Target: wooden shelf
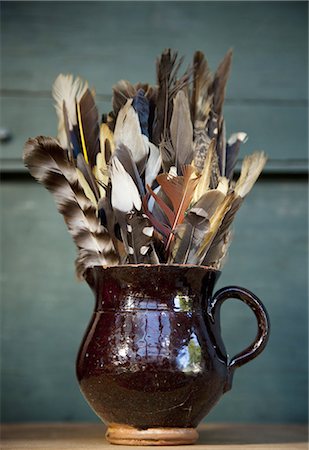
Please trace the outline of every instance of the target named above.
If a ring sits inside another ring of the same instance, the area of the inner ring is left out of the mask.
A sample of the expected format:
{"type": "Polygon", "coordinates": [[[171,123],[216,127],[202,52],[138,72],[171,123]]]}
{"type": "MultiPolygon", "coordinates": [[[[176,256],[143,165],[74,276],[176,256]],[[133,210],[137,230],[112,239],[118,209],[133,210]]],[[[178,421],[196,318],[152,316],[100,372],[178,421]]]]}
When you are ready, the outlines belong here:
{"type": "MultiPolygon", "coordinates": [[[[300,425],[263,425],[241,424],[204,424],[199,427],[200,437],[198,442],[193,448],[197,450],[239,450],[243,449],[258,450],[303,450],[307,449],[307,427],[300,425]]],[[[42,450],[93,450],[98,449],[102,450],[112,447],[104,438],[105,428],[102,424],[91,424],[44,423],[40,424],[11,424],[3,425],[1,435],[2,439],[1,450],[37,449],[42,450]]],[[[132,447],[122,446],[123,449],[132,449],[132,447]]]]}

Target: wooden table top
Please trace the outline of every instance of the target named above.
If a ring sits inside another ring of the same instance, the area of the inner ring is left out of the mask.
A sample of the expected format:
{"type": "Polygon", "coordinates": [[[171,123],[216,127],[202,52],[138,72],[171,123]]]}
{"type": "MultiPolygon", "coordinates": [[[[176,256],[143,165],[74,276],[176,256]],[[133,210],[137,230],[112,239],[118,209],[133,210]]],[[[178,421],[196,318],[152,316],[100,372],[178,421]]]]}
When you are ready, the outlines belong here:
{"type": "MultiPolygon", "coordinates": [[[[102,424],[68,423],[42,423],[40,424],[6,424],[1,426],[1,449],[6,450],[38,450],[105,450],[113,446],[104,439],[105,428],[102,424]]],[[[307,441],[307,427],[302,425],[263,425],[241,424],[204,424],[199,427],[200,437],[193,449],[198,450],[238,450],[242,449],[259,450],[301,450],[308,449],[307,441]]],[[[132,450],[132,447],[122,446],[123,450],[128,449],[132,450]]]]}

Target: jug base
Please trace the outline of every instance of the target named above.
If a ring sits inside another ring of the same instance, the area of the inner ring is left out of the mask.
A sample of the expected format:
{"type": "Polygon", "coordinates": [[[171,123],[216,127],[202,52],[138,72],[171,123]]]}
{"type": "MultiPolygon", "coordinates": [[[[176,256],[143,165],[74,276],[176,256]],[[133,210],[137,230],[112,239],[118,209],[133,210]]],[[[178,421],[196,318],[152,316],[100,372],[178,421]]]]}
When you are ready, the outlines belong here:
{"type": "Polygon", "coordinates": [[[197,440],[199,435],[195,428],[157,428],[139,429],[131,426],[113,423],[109,425],[106,434],[107,441],[112,444],[139,446],[162,446],[183,445],[194,444],[197,440]]]}

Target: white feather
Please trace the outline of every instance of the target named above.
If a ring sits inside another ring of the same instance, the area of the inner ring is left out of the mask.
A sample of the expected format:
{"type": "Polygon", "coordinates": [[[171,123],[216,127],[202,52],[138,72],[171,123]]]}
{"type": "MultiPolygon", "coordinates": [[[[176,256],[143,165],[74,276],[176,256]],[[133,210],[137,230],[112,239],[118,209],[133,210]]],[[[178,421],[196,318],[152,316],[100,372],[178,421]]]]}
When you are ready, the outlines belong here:
{"type": "Polygon", "coordinates": [[[266,163],[267,158],[264,152],[257,152],[245,157],[243,161],[241,170],[241,174],[235,186],[235,191],[240,197],[244,198],[249,192],[252,188],[263,169],[266,163]]]}
{"type": "Polygon", "coordinates": [[[142,134],[139,120],[138,115],[132,106],[133,99],[129,99],[124,106],[119,112],[116,123],[114,133],[114,140],[116,147],[121,143],[128,147],[131,151],[134,161],[137,163],[141,161],[147,157],[148,151],[149,141],[147,137],[142,134]]]}
{"type": "Polygon", "coordinates": [[[162,159],[161,154],[159,150],[153,143],[149,142],[149,154],[148,159],[146,164],[145,175],[145,185],[148,186],[146,185],[152,186],[153,181],[154,181],[158,174],[161,167],[162,161],[162,159]]]}
{"type": "Polygon", "coordinates": [[[60,74],[56,79],[53,85],[52,93],[55,100],[56,101],[55,106],[58,118],[58,139],[61,145],[65,147],[67,146],[67,139],[65,131],[63,113],[63,102],[65,102],[68,115],[70,130],[73,125],[77,124],[76,107],[76,101],[79,101],[88,88],[88,83],[80,78],[78,77],[74,79],[72,74],[63,75],[65,74],[60,74]]]}
{"type": "Polygon", "coordinates": [[[248,138],[248,135],[244,132],[236,132],[238,133],[233,133],[229,138],[227,142],[229,146],[231,146],[237,142],[238,141],[240,141],[242,143],[243,143],[247,142],[248,138]]]}
{"type": "Polygon", "coordinates": [[[129,212],[135,207],[138,211],[141,210],[141,199],[137,188],[131,176],[128,174],[119,160],[115,155],[112,159],[111,168],[111,182],[112,186],[111,199],[112,207],[115,209],[125,213],[129,212]]]}

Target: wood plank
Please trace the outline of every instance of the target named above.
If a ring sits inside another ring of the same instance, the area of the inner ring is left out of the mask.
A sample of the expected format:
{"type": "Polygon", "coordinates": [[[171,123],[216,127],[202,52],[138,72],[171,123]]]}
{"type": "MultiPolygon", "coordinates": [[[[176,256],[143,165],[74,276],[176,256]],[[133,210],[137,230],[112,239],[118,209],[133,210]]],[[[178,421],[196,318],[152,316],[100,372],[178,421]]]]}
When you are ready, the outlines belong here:
{"type": "MultiPolygon", "coordinates": [[[[259,149],[265,150],[270,160],[265,170],[269,173],[284,171],[288,173],[302,173],[307,171],[307,109],[303,106],[274,106],[261,104],[257,105],[250,104],[228,104],[225,108],[225,114],[228,134],[237,131],[246,131],[249,136],[249,142],[241,147],[240,158],[253,151],[259,149]]],[[[28,137],[39,135],[55,135],[57,131],[57,122],[52,98],[2,97],[3,112],[2,117],[2,124],[11,131],[13,137],[10,142],[2,143],[0,148],[2,163],[2,170],[11,171],[25,171],[21,158],[23,146],[28,137]]],[[[110,102],[99,100],[98,105],[100,113],[110,111],[110,102]]]]}
{"type": "MultiPolygon", "coordinates": [[[[2,327],[2,387],[3,421],[93,421],[97,418],[81,396],[74,373],[74,363],[78,348],[93,308],[93,296],[86,283],[76,283],[74,273],[75,248],[49,193],[35,182],[2,182],[1,248],[2,252],[2,303],[1,307],[2,327]]],[[[307,294],[307,186],[305,182],[283,182],[259,181],[242,207],[236,220],[234,238],[227,261],[217,287],[234,284],[246,287],[260,297],[269,311],[272,329],[268,347],[261,356],[236,372],[232,391],[225,395],[206,419],[211,422],[225,421],[254,422],[307,422],[307,356],[308,303],[307,294]]],[[[255,337],[256,325],[253,315],[246,306],[235,300],[225,304],[222,310],[222,329],[224,341],[231,356],[244,348],[255,337]]]]}
{"type": "Polygon", "coordinates": [[[213,71],[229,47],[233,47],[235,51],[233,70],[228,90],[228,97],[235,99],[307,100],[307,45],[307,2],[293,1],[277,2],[139,2],[137,6],[134,2],[52,2],[40,2],[2,2],[2,88],[12,90],[49,91],[52,82],[59,72],[70,72],[86,77],[99,93],[109,94],[113,85],[119,78],[126,78],[134,82],[139,80],[153,82],[155,75],[154,60],[166,46],[178,49],[180,53],[186,56],[185,66],[195,49],[205,51],[213,71]]]}
{"type": "MultiPolygon", "coordinates": [[[[241,449],[260,450],[306,450],[307,434],[306,426],[276,425],[212,424],[199,426],[200,437],[193,449],[204,450],[207,444],[207,450],[237,450],[241,449]]],[[[89,450],[113,448],[104,438],[105,429],[104,425],[97,425],[81,423],[77,424],[59,424],[50,423],[46,424],[35,424],[3,425],[2,430],[2,450],[38,449],[51,450],[68,450],[89,450]]],[[[122,446],[122,450],[131,450],[131,446],[122,446]]],[[[174,446],[175,450],[187,448],[183,446],[174,446]]],[[[159,446],[166,449],[171,447],[159,446]]]]}

